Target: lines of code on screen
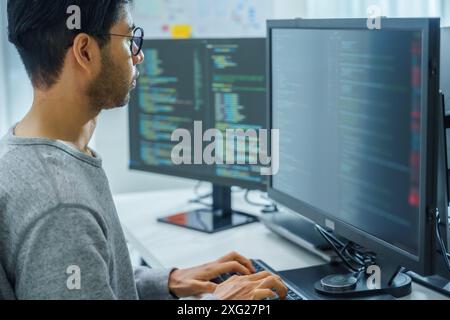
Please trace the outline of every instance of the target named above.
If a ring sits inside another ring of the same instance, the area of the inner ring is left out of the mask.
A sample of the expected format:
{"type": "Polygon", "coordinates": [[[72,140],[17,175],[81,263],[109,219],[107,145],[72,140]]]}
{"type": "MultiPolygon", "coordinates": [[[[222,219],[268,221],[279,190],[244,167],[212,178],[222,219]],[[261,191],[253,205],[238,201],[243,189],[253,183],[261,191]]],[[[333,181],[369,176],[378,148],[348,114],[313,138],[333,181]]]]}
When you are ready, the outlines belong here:
{"type": "MultiPolygon", "coordinates": [[[[246,144],[247,148],[238,148],[238,142],[232,151],[236,159],[246,160],[246,165],[237,164],[233,165],[219,164],[210,166],[203,164],[174,166],[171,157],[172,149],[178,143],[170,141],[173,131],[177,129],[188,129],[194,139],[194,121],[201,121],[203,133],[212,128],[218,129],[225,135],[225,129],[265,129],[266,122],[265,39],[240,39],[198,40],[159,40],[147,41],[144,47],[145,61],[140,67],[140,78],[130,104],[131,166],[157,170],[165,167],[177,174],[193,178],[210,180],[215,177],[237,180],[257,184],[264,184],[266,179],[260,175],[260,165],[251,165],[249,160],[256,158],[258,150],[249,149],[250,143],[246,144]]],[[[223,149],[217,148],[215,155],[226,163],[226,143],[223,149]]],[[[192,140],[191,155],[195,145],[192,140]]]]}
{"type": "Polygon", "coordinates": [[[288,195],[324,212],[332,218],[337,219],[413,254],[418,254],[420,197],[419,193],[422,93],[422,41],[420,32],[399,31],[311,30],[273,30],[273,62],[273,123],[275,128],[280,128],[280,170],[273,180],[273,187],[288,195]]]}

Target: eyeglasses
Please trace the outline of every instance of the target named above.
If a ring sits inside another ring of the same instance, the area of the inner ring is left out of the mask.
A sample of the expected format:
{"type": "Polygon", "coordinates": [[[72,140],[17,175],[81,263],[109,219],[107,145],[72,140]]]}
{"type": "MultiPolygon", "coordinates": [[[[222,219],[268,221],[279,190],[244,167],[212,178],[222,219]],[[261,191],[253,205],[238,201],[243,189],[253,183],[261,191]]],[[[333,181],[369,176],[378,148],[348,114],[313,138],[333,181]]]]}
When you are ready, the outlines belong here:
{"type": "Polygon", "coordinates": [[[130,50],[133,56],[138,56],[140,53],[142,49],[144,38],[144,32],[143,28],[139,27],[133,30],[133,36],[122,35],[118,34],[103,34],[103,36],[107,35],[112,36],[117,36],[122,37],[129,38],[133,41],[131,41],[130,50]]]}

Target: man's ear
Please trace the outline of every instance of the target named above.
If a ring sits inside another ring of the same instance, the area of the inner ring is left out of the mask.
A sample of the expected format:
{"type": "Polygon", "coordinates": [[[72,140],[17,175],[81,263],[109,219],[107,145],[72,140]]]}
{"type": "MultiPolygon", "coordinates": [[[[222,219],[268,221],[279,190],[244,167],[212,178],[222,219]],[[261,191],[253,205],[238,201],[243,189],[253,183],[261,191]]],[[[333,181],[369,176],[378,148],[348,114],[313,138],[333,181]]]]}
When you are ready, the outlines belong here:
{"type": "Polygon", "coordinates": [[[101,57],[100,48],[97,42],[92,37],[85,33],[81,33],[76,36],[73,43],[72,50],[74,57],[80,68],[81,68],[90,74],[95,74],[98,70],[101,64],[101,57]]]}

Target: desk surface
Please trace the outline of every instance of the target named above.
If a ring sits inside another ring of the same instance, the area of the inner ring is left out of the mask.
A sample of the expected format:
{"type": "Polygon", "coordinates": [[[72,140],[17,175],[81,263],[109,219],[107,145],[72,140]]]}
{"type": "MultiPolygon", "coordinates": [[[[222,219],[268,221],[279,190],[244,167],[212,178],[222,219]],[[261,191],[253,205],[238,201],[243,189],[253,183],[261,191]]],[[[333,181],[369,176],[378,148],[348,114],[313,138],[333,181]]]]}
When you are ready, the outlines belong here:
{"type": "MultiPolygon", "coordinates": [[[[195,198],[193,190],[172,190],[167,191],[119,195],[114,198],[126,237],[130,243],[142,256],[147,263],[154,267],[177,267],[181,268],[190,267],[213,261],[232,251],[236,251],[249,258],[264,260],[268,264],[276,270],[287,270],[308,267],[323,264],[323,260],[306,250],[272,233],[261,224],[256,223],[211,235],[156,222],[157,218],[197,208],[198,205],[187,204],[189,200],[195,198]]],[[[414,283],[413,293],[405,299],[447,299],[446,297],[414,283]]],[[[243,199],[243,192],[233,195],[233,208],[259,216],[259,208],[247,204],[243,199]]]]}

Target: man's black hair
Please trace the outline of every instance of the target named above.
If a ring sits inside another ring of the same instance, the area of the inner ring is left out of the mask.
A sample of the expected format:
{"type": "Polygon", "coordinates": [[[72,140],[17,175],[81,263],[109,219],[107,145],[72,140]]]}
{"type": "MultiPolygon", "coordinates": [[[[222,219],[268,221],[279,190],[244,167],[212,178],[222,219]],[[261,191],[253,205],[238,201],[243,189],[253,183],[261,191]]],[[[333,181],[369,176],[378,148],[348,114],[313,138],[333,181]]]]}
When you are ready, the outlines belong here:
{"type": "Polygon", "coordinates": [[[110,37],[104,35],[109,33],[114,24],[120,20],[123,7],[134,0],[8,0],[8,29],[9,41],[15,45],[21,57],[27,72],[34,86],[41,88],[48,88],[57,82],[62,69],[67,51],[72,45],[76,35],[83,32],[94,36],[102,49],[109,41],[110,37]],[[81,29],[69,30],[67,22],[71,16],[67,9],[73,5],[80,7],[81,29]]]}

